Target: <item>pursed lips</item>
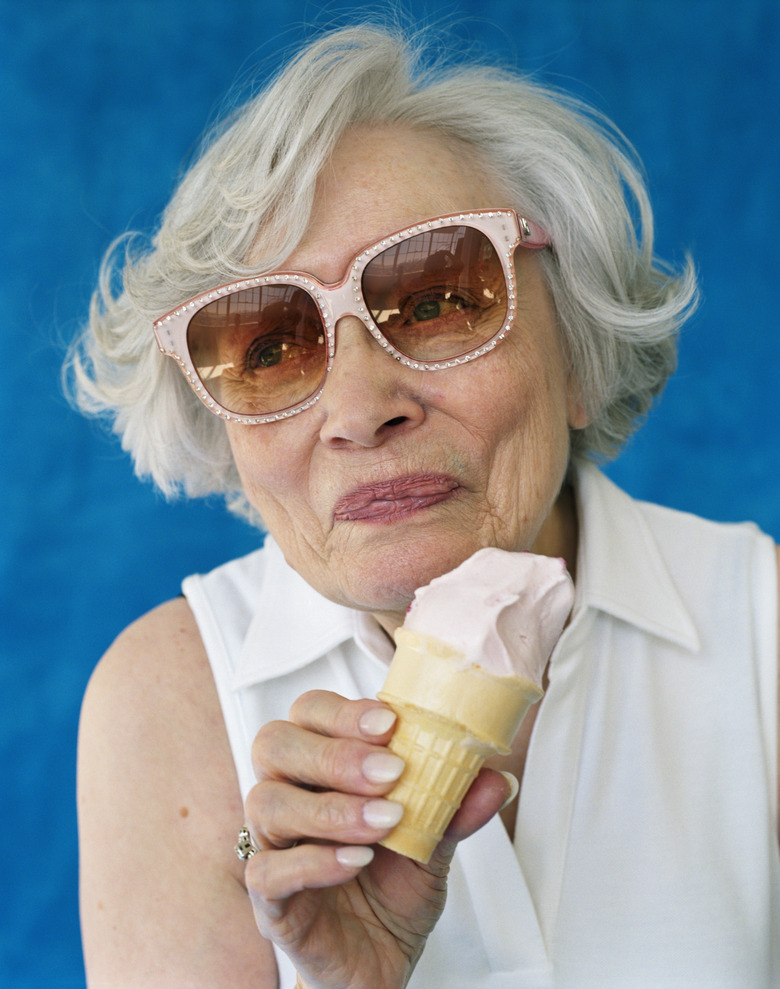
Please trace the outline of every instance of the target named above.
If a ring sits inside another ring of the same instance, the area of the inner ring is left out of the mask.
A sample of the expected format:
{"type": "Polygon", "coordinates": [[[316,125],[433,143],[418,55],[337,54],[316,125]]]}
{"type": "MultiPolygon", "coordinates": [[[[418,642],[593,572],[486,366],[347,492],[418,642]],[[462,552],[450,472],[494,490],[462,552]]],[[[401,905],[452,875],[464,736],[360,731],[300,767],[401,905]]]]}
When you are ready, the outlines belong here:
{"type": "Polygon", "coordinates": [[[391,518],[437,504],[451,497],[460,486],[457,480],[450,475],[438,474],[419,474],[363,485],[342,496],[335,505],[333,515],[334,522],[391,518]]]}

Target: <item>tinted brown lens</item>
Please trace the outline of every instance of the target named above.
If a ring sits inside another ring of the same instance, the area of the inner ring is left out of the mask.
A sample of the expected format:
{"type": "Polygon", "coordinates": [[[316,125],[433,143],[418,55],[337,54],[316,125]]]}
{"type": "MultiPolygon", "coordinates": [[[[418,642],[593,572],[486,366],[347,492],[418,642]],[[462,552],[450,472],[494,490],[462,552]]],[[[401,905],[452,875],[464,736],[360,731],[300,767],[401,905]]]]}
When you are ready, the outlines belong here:
{"type": "Polygon", "coordinates": [[[187,334],[189,352],[203,386],[218,403],[233,413],[249,416],[271,414],[303,402],[317,390],[327,367],[327,348],[320,314],[312,298],[299,287],[284,285],[267,285],[235,292],[214,301],[195,314],[189,324],[187,334]]]}
{"type": "Polygon", "coordinates": [[[458,225],[426,231],[402,241],[379,254],[367,264],[362,281],[364,298],[380,331],[399,352],[413,359],[427,362],[453,358],[472,351],[487,342],[500,332],[507,313],[506,284],[501,262],[491,242],[483,233],[471,227],[458,225]]]}

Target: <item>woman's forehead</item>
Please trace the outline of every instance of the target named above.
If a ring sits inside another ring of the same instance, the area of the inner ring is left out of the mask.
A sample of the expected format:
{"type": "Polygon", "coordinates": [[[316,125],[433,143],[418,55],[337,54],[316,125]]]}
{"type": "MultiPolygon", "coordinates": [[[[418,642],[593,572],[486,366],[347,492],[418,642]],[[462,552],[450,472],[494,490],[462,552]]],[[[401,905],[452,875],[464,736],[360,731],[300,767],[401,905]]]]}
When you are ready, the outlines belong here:
{"type": "Polygon", "coordinates": [[[493,199],[499,194],[484,180],[484,173],[474,167],[473,155],[461,154],[438,135],[405,127],[384,125],[373,127],[365,126],[347,133],[340,140],[319,179],[309,224],[300,242],[286,260],[284,267],[301,268],[326,281],[337,280],[343,272],[343,266],[364,247],[394,231],[432,217],[459,211],[506,205],[493,199]]]}

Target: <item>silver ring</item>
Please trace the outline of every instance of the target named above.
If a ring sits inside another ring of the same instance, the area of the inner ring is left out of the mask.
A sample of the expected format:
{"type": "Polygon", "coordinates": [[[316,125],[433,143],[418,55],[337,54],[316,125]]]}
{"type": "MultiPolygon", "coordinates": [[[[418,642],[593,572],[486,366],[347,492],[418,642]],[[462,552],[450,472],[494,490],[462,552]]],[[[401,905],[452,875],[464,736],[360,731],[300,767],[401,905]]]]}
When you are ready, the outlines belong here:
{"type": "Polygon", "coordinates": [[[239,832],[237,844],[233,847],[238,858],[243,861],[247,861],[260,850],[253,843],[249,830],[244,825],[239,832]]]}

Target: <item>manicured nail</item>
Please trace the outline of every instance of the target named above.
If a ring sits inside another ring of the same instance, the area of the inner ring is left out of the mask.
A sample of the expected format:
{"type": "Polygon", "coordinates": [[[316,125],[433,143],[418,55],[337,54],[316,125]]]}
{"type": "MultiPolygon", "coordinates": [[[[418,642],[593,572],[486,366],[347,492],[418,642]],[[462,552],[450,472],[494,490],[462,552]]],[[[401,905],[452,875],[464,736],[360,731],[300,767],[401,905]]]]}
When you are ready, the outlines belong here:
{"type": "Polygon", "coordinates": [[[388,708],[372,708],[363,713],[359,720],[359,726],[362,733],[371,736],[381,736],[387,733],[394,726],[396,719],[396,714],[388,708]]]}
{"type": "Polygon", "coordinates": [[[363,846],[344,846],[336,850],[336,858],[340,865],[346,869],[361,868],[371,862],[374,856],[374,852],[372,848],[363,846]]]}
{"type": "Polygon", "coordinates": [[[403,771],[405,764],[401,758],[390,752],[372,752],[364,758],[362,765],[362,771],[365,778],[370,782],[378,784],[392,782],[398,779],[403,771]]]}
{"type": "Polygon", "coordinates": [[[401,804],[391,801],[379,799],[366,802],[363,807],[362,814],[364,822],[371,828],[384,829],[393,827],[399,823],[403,814],[403,808],[401,804]]]}
{"type": "Polygon", "coordinates": [[[518,794],[519,790],[519,781],[514,775],[508,772],[501,771],[501,775],[505,778],[509,786],[509,793],[501,807],[502,810],[512,802],[518,794]]]}

